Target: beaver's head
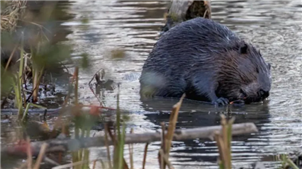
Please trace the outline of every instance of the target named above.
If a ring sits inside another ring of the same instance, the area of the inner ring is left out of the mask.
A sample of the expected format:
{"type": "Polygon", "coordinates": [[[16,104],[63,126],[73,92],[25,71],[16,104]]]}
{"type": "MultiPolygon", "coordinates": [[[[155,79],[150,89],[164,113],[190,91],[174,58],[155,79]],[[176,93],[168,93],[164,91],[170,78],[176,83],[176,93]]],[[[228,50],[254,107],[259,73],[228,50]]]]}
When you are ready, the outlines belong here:
{"type": "Polygon", "coordinates": [[[220,64],[221,68],[218,73],[218,77],[217,78],[219,85],[217,92],[218,97],[224,97],[229,99],[229,101],[244,100],[245,103],[257,102],[262,101],[269,96],[269,94],[271,87],[271,81],[270,64],[265,62],[260,52],[255,49],[252,45],[244,43],[240,43],[238,47],[233,50],[227,51],[224,58],[225,60],[220,64]]]}

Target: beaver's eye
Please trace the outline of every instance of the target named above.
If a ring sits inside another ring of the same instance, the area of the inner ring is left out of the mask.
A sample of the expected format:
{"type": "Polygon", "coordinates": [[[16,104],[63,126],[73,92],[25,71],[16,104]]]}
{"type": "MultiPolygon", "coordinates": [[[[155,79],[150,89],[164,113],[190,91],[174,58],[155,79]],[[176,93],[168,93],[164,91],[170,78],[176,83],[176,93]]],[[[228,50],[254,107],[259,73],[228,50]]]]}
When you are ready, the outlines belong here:
{"type": "Polygon", "coordinates": [[[256,71],[258,74],[259,72],[259,70],[257,66],[256,71]]]}

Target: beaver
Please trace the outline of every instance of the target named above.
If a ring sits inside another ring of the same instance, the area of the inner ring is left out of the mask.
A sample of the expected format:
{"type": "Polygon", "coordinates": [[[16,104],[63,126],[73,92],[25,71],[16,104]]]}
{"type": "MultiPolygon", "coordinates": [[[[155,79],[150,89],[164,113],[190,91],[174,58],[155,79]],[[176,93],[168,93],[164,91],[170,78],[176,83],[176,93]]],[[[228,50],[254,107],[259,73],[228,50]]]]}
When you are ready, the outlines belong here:
{"type": "Polygon", "coordinates": [[[271,65],[265,61],[260,52],[251,44],[242,39],[225,26],[210,19],[198,17],[193,19],[180,23],[163,34],[155,44],[144,64],[140,79],[140,94],[143,98],[156,96],[169,97],[181,97],[184,93],[187,99],[203,101],[217,105],[226,105],[231,102],[235,102],[245,104],[262,101],[268,97],[271,86],[271,65]]]}

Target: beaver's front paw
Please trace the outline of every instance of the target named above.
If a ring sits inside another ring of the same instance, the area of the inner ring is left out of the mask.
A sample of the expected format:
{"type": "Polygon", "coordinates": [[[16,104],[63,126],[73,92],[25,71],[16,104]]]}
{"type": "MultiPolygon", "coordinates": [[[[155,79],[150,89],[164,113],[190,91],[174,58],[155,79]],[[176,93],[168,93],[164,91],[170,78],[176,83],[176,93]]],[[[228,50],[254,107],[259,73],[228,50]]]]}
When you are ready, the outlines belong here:
{"type": "Polygon", "coordinates": [[[244,106],[245,103],[244,100],[236,100],[229,103],[236,107],[240,107],[244,106]]]}
{"type": "Polygon", "coordinates": [[[226,98],[221,97],[217,99],[214,103],[215,106],[224,106],[228,104],[229,104],[229,100],[226,98]]]}

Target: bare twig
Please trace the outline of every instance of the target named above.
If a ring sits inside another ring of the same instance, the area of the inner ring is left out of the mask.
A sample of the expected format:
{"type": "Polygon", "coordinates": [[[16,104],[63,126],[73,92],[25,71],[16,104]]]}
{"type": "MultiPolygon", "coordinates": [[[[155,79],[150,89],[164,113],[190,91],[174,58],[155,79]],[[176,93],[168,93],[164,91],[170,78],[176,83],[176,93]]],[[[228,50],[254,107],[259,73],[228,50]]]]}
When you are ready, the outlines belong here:
{"type": "Polygon", "coordinates": [[[98,98],[96,93],[93,91],[92,86],[92,82],[95,77],[97,77],[97,73],[101,70],[103,69],[101,67],[94,75],[91,80],[90,80],[88,84],[90,89],[93,94],[97,99],[100,103],[102,106],[102,101],[98,98]]]}
{"type": "Polygon", "coordinates": [[[147,156],[148,147],[149,143],[146,143],[144,151],[144,156],[142,165],[143,169],[145,169],[146,160],[147,156]]]}
{"type": "Polygon", "coordinates": [[[79,67],[76,67],[74,72],[75,80],[75,88],[74,86],[75,92],[74,90],[75,98],[75,103],[77,106],[78,102],[78,81],[79,67]]]}
{"type": "MultiPolygon", "coordinates": [[[[165,147],[166,143],[165,139],[166,141],[165,134],[166,136],[165,131],[165,125],[162,121],[161,126],[162,131],[161,140],[161,148],[163,151],[164,153],[165,151],[165,147]]],[[[160,168],[161,169],[165,168],[164,167],[164,160],[160,153],[158,153],[158,157],[160,168]]]]}
{"type": "Polygon", "coordinates": [[[169,123],[169,125],[167,133],[165,136],[166,141],[165,148],[165,155],[166,153],[169,158],[169,156],[170,149],[172,142],[173,138],[173,134],[175,130],[176,124],[178,117],[178,113],[181,106],[183,100],[185,96],[185,94],[181,97],[180,101],[173,106],[172,112],[170,116],[169,123]]]}
{"type": "Polygon", "coordinates": [[[169,169],[174,169],[174,168],[170,162],[168,158],[169,158],[168,155],[164,153],[162,149],[161,150],[160,148],[159,153],[164,160],[166,165],[167,165],[169,169]]]}
{"type": "Polygon", "coordinates": [[[59,166],[60,164],[53,160],[45,156],[44,159],[44,161],[49,163],[50,164],[55,166],[59,166]]]}
{"type": "Polygon", "coordinates": [[[27,167],[28,169],[32,168],[32,153],[30,144],[30,140],[27,136],[27,145],[28,143],[27,150],[27,167]]]}
{"type": "Polygon", "coordinates": [[[95,169],[96,164],[97,160],[95,160],[93,161],[93,165],[92,169],[95,169]]]}
{"type": "Polygon", "coordinates": [[[43,143],[41,147],[41,149],[38,157],[36,162],[34,166],[34,169],[39,169],[40,165],[46,151],[46,149],[48,145],[47,143],[43,143]]]}
{"type": "Polygon", "coordinates": [[[12,58],[17,48],[17,45],[16,45],[13,50],[9,58],[5,67],[5,71],[7,71],[8,67],[10,64],[12,58]]]}
{"type": "Polygon", "coordinates": [[[109,132],[108,126],[109,125],[105,124],[105,144],[107,151],[107,156],[109,164],[109,169],[112,169],[111,158],[110,154],[110,150],[108,142],[108,130],[109,132]]]}

